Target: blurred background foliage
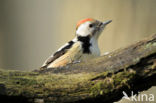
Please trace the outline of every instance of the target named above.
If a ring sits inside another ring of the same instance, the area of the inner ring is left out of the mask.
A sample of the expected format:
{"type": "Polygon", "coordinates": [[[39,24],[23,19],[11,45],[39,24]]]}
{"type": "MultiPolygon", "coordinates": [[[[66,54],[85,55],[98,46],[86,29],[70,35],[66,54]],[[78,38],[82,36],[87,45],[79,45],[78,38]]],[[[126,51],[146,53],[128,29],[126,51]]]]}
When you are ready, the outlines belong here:
{"type": "Polygon", "coordinates": [[[65,43],[72,39],[75,35],[75,28],[77,21],[89,17],[97,19],[102,21],[109,20],[113,20],[113,22],[107,26],[99,39],[99,44],[102,54],[105,52],[109,52],[119,48],[122,48],[155,33],[156,33],[156,0],[0,0],[0,68],[11,69],[30,70],[39,68],[47,57],[48,57],[53,53],[61,46],[65,43]]]}

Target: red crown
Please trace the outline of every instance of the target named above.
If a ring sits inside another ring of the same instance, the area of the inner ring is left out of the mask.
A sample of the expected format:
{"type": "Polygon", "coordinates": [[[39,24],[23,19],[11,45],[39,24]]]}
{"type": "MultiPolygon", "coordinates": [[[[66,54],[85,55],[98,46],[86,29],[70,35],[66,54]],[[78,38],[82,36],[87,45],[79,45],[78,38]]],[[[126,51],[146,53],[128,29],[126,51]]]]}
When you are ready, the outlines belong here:
{"type": "Polygon", "coordinates": [[[93,21],[95,19],[89,18],[85,19],[84,19],[78,22],[76,28],[77,28],[82,24],[88,21],[93,21]]]}

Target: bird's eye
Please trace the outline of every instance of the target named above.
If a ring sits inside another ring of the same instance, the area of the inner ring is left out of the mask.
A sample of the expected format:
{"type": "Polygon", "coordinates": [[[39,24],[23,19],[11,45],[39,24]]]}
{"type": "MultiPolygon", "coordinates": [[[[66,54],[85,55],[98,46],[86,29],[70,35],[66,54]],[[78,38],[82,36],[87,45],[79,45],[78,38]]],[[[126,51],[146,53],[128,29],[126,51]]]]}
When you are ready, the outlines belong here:
{"type": "Polygon", "coordinates": [[[90,24],[89,27],[91,28],[95,25],[92,24],[90,24]]]}

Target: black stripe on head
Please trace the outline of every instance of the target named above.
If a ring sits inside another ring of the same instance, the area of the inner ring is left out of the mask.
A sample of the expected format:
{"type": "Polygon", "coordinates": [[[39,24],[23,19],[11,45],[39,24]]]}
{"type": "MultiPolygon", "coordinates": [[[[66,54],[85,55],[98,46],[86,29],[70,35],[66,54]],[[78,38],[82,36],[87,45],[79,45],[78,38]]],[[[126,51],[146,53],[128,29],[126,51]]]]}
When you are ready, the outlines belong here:
{"type": "Polygon", "coordinates": [[[81,41],[82,43],[83,53],[87,53],[87,54],[91,53],[90,48],[91,45],[90,40],[90,36],[88,35],[89,36],[81,37],[83,36],[78,36],[78,41],[81,41]]]}

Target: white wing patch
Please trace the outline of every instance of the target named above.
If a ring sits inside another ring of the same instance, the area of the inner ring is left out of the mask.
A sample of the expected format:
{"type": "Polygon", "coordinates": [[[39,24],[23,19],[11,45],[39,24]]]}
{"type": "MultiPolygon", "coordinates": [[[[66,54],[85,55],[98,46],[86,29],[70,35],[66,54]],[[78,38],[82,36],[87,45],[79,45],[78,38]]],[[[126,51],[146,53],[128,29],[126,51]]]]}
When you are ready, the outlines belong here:
{"type": "Polygon", "coordinates": [[[41,68],[47,67],[48,65],[56,60],[63,55],[69,50],[67,49],[70,49],[72,45],[73,45],[75,40],[73,40],[67,43],[61,47],[52,55],[45,61],[41,68]]]}

